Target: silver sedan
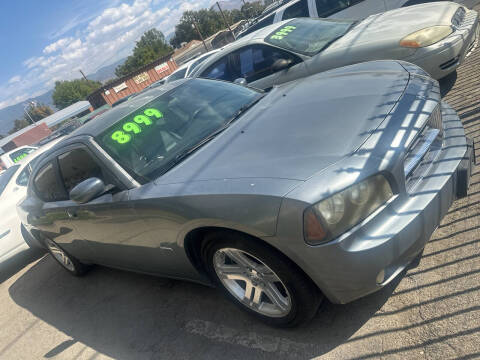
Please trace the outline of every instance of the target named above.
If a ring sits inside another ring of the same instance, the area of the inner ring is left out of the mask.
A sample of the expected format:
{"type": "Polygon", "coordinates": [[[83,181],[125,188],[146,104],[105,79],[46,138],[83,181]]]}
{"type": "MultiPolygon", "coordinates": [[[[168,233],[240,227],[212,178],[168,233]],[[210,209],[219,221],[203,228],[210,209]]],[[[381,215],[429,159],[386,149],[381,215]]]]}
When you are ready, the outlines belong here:
{"type": "Polygon", "coordinates": [[[402,8],[371,16],[360,22],[328,19],[298,18],[281,22],[261,29],[240,39],[206,60],[197,68],[192,77],[214,78],[230,81],[244,78],[249,85],[263,89],[268,89],[275,85],[338,67],[370,60],[395,59],[407,61],[420,66],[436,79],[442,78],[454,71],[475,47],[478,39],[478,13],[451,2],[438,2],[402,8]]]}
{"type": "Polygon", "coordinates": [[[30,178],[27,197],[18,207],[23,224],[67,271],[75,275],[84,273],[91,263],[217,285],[238,306],[272,325],[293,326],[314,316],[323,296],[336,303],[346,303],[380,289],[394,279],[420,253],[455,197],[465,196],[471,171],[472,147],[454,110],[440,100],[438,84],[415,65],[390,61],[355,64],[279,86],[267,93],[227,82],[202,79],[183,79],[150,90],[97,117],[57,145],[39,161],[30,178]]]}

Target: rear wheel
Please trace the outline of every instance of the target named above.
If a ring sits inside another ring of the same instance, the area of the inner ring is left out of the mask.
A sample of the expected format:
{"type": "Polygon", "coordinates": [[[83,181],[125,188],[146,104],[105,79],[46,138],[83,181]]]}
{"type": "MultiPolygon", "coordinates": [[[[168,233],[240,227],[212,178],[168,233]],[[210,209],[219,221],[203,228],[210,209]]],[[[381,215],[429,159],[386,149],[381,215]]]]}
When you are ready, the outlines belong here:
{"type": "Polygon", "coordinates": [[[210,276],[222,290],[224,294],[244,310],[270,325],[285,327],[293,327],[309,320],[315,315],[322,298],[317,288],[310,279],[306,277],[296,265],[280,253],[259,241],[238,233],[218,232],[207,235],[202,251],[203,258],[208,272],[210,276]]]}
{"type": "Polygon", "coordinates": [[[82,263],[77,259],[69,254],[65,251],[57,244],[54,241],[47,238],[45,240],[45,244],[48,251],[59,264],[66,270],[73,275],[80,276],[84,274],[88,271],[90,267],[82,263]]]}

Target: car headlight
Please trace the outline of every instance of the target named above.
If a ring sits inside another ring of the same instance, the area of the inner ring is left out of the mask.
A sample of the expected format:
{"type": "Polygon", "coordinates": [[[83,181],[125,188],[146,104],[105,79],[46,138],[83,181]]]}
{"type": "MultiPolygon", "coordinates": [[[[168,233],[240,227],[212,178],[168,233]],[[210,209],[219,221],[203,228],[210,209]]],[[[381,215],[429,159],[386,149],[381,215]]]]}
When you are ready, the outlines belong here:
{"type": "Polygon", "coordinates": [[[452,26],[441,25],[439,26],[434,26],[422,29],[411,34],[403,38],[400,42],[400,46],[404,47],[415,48],[419,48],[429,46],[436,43],[450,35],[453,31],[452,26]]]}
{"type": "Polygon", "coordinates": [[[315,245],[330,241],[351,228],[366,218],[391,198],[393,195],[390,185],[383,175],[378,174],[353,185],[338,193],[309,207],[304,214],[304,236],[307,243],[315,245]]]}

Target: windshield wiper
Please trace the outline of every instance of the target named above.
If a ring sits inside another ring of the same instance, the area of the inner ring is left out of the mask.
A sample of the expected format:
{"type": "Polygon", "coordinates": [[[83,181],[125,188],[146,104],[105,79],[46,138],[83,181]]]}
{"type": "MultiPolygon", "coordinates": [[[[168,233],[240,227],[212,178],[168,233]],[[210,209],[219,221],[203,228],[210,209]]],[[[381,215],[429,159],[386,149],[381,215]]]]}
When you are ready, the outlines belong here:
{"type": "Polygon", "coordinates": [[[243,106],[233,114],[233,116],[228,120],[219,128],[215,130],[209,134],[193,146],[178,154],[174,157],[161,173],[160,175],[162,175],[179,163],[198,149],[214,138],[220,133],[226,129],[246,111],[249,109],[259,101],[266,95],[262,94],[253,101],[243,106]]]}

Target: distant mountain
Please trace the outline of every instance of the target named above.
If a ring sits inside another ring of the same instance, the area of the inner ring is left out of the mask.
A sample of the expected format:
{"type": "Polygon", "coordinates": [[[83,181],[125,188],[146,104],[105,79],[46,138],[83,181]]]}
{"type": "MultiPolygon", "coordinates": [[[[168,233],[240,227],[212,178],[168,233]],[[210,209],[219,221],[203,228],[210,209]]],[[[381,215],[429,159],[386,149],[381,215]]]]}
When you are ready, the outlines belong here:
{"type": "MultiPolygon", "coordinates": [[[[12,129],[15,119],[23,118],[24,114],[24,104],[30,101],[36,101],[34,102],[45,104],[49,106],[54,110],[56,110],[52,100],[53,89],[37,97],[30,99],[24,101],[8,107],[0,109],[0,134],[5,135],[12,129]]],[[[89,79],[104,82],[115,77],[115,69],[118,65],[123,63],[126,59],[124,58],[110,65],[105,66],[99,69],[95,73],[85,76],[89,79]]]]}
{"type": "Polygon", "coordinates": [[[30,101],[32,101],[50,106],[53,110],[57,110],[53,104],[52,99],[53,89],[37,97],[29,99],[19,103],[0,109],[0,134],[7,135],[9,131],[13,128],[14,120],[17,119],[23,118],[24,114],[24,104],[30,101]]]}
{"type": "Polygon", "coordinates": [[[119,65],[124,63],[126,59],[127,58],[124,58],[112,64],[103,67],[99,69],[94,73],[86,76],[88,79],[93,80],[99,81],[103,83],[115,77],[115,68],[119,65]]]}

